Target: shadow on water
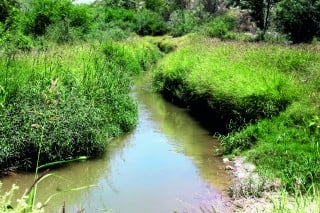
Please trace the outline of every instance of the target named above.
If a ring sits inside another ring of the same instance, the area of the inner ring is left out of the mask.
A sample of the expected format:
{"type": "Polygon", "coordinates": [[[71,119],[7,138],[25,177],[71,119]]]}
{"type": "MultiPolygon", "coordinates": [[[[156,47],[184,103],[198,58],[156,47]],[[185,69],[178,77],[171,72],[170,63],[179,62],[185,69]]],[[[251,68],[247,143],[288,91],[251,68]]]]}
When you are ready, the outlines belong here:
{"type": "MultiPolygon", "coordinates": [[[[217,210],[225,211],[224,203],[229,182],[228,176],[223,167],[221,158],[214,157],[214,146],[220,145],[211,135],[189,116],[185,109],[176,107],[167,102],[159,95],[151,92],[147,77],[142,77],[137,82],[132,94],[139,104],[139,119],[137,128],[131,133],[112,141],[105,154],[102,158],[78,163],[73,163],[52,172],[56,175],[47,179],[40,183],[38,195],[39,201],[43,201],[52,194],[64,190],[93,184],[95,187],[76,192],[71,192],[59,195],[53,199],[46,208],[47,212],[60,212],[65,201],[67,212],[75,212],[81,208],[88,212],[99,212],[107,210],[123,213],[148,212],[159,213],[176,211],[183,212],[201,212],[199,208],[210,209],[212,205],[217,210]]],[[[1,180],[6,190],[10,187],[14,183],[20,186],[20,195],[32,184],[33,174],[14,174],[9,177],[1,180]]]]}

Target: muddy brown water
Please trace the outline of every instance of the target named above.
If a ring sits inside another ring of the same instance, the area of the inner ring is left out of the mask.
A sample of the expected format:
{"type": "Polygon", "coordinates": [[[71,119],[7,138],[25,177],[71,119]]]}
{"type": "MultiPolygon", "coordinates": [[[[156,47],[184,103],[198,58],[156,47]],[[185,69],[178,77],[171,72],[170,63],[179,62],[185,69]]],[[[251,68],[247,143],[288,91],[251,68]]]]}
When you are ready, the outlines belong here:
{"type": "MultiPolygon", "coordinates": [[[[139,113],[138,124],[134,131],[122,137],[112,140],[104,156],[99,159],[83,162],[73,163],[53,171],[52,176],[42,181],[38,186],[37,199],[42,202],[55,193],[60,192],[57,196],[53,197],[46,208],[46,212],[62,212],[62,207],[65,203],[66,212],[76,212],[80,209],[84,209],[84,212],[102,212],[137,213],[148,212],[152,213],[183,212],[201,212],[202,208],[206,213],[214,207],[217,211],[226,212],[227,189],[229,185],[229,178],[224,168],[221,157],[214,157],[214,147],[220,145],[215,139],[195,121],[189,116],[185,109],[179,108],[167,102],[158,94],[151,92],[148,77],[143,77],[136,84],[132,94],[138,103],[139,107],[139,113]],[[67,189],[96,185],[79,191],[63,193],[67,189]]],[[[9,189],[13,183],[20,187],[16,194],[21,195],[32,183],[35,175],[29,174],[14,173],[7,177],[0,180],[3,184],[1,193],[9,189]]]]}

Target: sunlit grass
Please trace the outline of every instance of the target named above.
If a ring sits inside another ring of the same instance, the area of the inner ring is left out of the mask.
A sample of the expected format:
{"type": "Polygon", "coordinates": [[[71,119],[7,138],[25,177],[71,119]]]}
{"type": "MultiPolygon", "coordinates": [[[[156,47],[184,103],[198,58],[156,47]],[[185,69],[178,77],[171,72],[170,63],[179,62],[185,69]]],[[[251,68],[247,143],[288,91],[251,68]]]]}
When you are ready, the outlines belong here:
{"type": "Polygon", "coordinates": [[[68,159],[80,156],[98,156],[102,154],[108,141],[112,138],[130,130],[136,125],[137,117],[137,108],[136,104],[129,95],[133,76],[151,67],[160,55],[157,47],[138,37],[124,42],[109,41],[101,44],[97,42],[58,45],[54,45],[42,50],[35,49],[30,52],[23,52],[3,53],[0,62],[0,104],[1,108],[0,117],[1,123],[0,140],[0,163],[2,172],[7,169],[29,169],[35,167],[39,145],[42,144],[40,163],[44,163],[68,159]],[[39,136],[43,134],[43,141],[39,136]]]}
{"type": "Polygon", "coordinates": [[[243,150],[250,150],[245,153],[256,165],[259,171],[270,178],[281,178],[283,187],[290,191],[294,190],[298,182],[300,192],[304,192],[312,185],[318,186],[320,179],[320,156],[319,149],[320,127],[320,106],[319,102],[320,92],[319,86],[320,72],[320,61],[319,46],[315,45],[284,46],[259,43],[231,42],[224,42],[194,35],[189,37],[189,41],[162,60],[154,74],[154,86],[171,101],[187,106],[209,126],[215,128],[209,130],[220,130],[227,129],[227,134],[220,137],[224,153],[244,154],[243,150]]]}

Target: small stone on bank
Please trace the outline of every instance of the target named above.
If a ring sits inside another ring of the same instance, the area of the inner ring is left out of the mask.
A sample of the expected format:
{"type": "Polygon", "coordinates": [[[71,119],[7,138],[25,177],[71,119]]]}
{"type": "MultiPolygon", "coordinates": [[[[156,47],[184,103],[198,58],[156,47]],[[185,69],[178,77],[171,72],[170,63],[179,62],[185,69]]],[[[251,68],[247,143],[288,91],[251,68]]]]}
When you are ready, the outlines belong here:
{"type": "Polygon", "coordinates": [[[229,159],[227,158],[223,158],[223,163],[228,163],[229,161],[229,159]]]}
{"type": "Polygon", "coordinates": [[[230,170],[228,171],[233,170],[235,169],[231,166],[229,165],[228,165],[225,167],[225,170],[230,170]]]}

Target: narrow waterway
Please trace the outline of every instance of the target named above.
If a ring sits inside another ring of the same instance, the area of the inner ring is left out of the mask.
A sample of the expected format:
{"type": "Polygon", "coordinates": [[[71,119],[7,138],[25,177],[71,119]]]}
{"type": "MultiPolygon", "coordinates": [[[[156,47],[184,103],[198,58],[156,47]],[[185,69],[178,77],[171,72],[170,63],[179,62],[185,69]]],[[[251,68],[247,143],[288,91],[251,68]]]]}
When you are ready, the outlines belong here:
{"type": "MultiPolygon", "coordinates": [[[[121,213],[137,213],[148,212],[152,213],[187,212],[201,212],[201,208],[207,212],[214,207],[217,211],[226,212],[224,204],[229,181],[228,175],[224,169],[221,158],[214,157],[214,147],[218,146],[218,142],[210,136],[208,132],[189,116],[185,110],[174,106],[167,102],[159,95],[151,92],[149,80],[142,79],[137,82],[132,94],[138,103],[139,107],[139,118],[138,125],[133,132],[111,142],[103,158],[77,163],[72,163],[51,173],[55,174],[39,183],[37,199],[42,202],[51,195],[68,189],[92,185],[96,185],[80,191],[61,193],[52,199],[46,208],[47,212],[62,212],[62,207],[65,203],[66,212],[74,212],[83,208],[85,213],[103,212],[107,211],[121,213]]],[[[13,174],[7,178],[1,180],[3,184],[2,192],[8,189],[14,183],[20,186],[18,194],[22,194],[32,183],[33,174],[13,174]]]]}

